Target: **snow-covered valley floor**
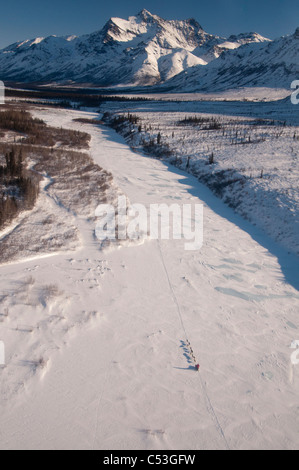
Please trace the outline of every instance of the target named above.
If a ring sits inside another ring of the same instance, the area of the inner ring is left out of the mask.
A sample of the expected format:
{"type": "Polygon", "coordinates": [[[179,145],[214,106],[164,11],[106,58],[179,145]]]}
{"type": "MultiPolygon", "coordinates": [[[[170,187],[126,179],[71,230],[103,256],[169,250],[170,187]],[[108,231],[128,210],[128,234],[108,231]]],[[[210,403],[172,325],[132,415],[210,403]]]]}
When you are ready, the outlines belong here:
{"type": "Polygon", "coordinates": [[[254,224],[289,251],[299,255],[299,193],[298,189],[299,169],[298,161],[299,149],[299,133],[297,109],[290,100],[281,102],[257,103],[195,103],[165,103],[165,102],[134,104],[130,110],[126,101],[120,104],[112,103],[102,105],[102,109],[105,113],[103,119],[125,138],[127,143],[136,150],[143,151],[192,174],[211,189],[215,194],[245,219],[254,224]],[[268,118],[260,119],[267,108],[268,118]],[[281,119],[288,112],[288,122],[281,119]],[[216,114],[210,114],[213,109],[216,114]]]}
{"type": "Polygon", "coordinates": [[[93,235],[94,226],[83,218],[72,219],[81,234],[81,247],[75,252],[0,266],[1,299],[0,308],[0,338],[6,345],[6,366],[1,368],[0,449],[223,449],[299,449],[299,366],[291,363],[291,343],[299,338],[299,293],[295,288],[298,277],[298,261],[249,224],[236,215],[192,176],[134,152],[111,129],[72,122],[73,118],[95,115],[72,111],[44,109],[37,112],[48,124],[84,130],[92,135],[90,152],[96,163],[113,174],[115,182],[132,203],[204,203],[204,245],[200,251],[185,252],[183,240],[146,240],[143,244],[100,251],[93,235]],[[187,338],[201,367],[199,374],[194,370],[186,344],[187,338]]]}

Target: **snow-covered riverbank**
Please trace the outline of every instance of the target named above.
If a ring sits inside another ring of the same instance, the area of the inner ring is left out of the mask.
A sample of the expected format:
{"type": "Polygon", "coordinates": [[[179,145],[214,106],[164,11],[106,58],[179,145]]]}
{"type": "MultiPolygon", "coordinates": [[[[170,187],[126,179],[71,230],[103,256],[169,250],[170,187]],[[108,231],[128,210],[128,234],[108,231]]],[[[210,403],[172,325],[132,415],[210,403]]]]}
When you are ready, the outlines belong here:
{"type": "Polygon", "coordinates": [[[106,113],[103,118],[123,136],[132,148],[145,152],[192,174],[205,184],[220,198],[244,218],[261,229],[275,241],[298,257],[299,253],[299,194],[298,190],[299,168],[298,162],[299,148],[299,127],[295,126],[298,109],[287,100],[277,103],[176,103],[151,103],[133,104],[129,110],[127,103],[118,104],[112,103],[102,106],[102,110],[109,109],[114,113],[106,113]]]}

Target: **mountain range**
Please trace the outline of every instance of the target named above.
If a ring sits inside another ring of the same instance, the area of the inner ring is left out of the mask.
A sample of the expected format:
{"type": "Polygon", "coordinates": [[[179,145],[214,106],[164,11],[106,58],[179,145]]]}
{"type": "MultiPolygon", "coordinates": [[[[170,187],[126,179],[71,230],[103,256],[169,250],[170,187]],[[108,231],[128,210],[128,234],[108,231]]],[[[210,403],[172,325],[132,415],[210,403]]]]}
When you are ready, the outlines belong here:
{"type": "Polygon", "coordinates": [[[299,27],[293,35],[281,37],[275,40],[256,44],[247,44],[241,47],[236,50],[223,52],[219,58],[211,63],[206,67],[195,67],[187,70],[168,81],[166,85],[168,90],[192,92],[201,91],[220,91],[240,87],[256,87],[279,88],[290,89],[291,82],[299,78],[299,27]]]}
{"type": "Polygon", "coordinates": [[[74,36],[37,38],[18,42],[0,50],[0,80],[34,83],[75,83],[96,85],[101,87],[128,86],[143,86],[160,85],[169,89],[180,91],[194,91],[242,86],[267,86],[268,79],[274,86],[281,87],[290,86],[292,79],[298,78],[299,48],[299,29],[292,35],[272,41],[256,33],[244,33],[225,38],[207,33],[196,20],[165,20],[144,10],[128,19],[111,18],[101,30],[80,37],[74,36]]]}

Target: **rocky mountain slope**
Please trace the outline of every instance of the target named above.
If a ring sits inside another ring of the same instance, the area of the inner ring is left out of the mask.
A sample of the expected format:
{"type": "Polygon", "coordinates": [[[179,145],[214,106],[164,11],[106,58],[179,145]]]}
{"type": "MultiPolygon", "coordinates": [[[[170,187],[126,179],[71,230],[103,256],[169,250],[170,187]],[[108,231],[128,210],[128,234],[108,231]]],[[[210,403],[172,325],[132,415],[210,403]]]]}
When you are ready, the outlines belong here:
{"type": "Polygon", "coordinates": [[[230,51],[224,51],[218,59],[209,64],[205,67],[195,67],[181,73],[167,83],[168,90],[177,91],[221,91],[227,89],[239,87],[252,87],[285,88],[290,89],[291,82],[299,78],[299,27],[293,35],[281,37],[273,41],[260,43],[244,44],[236,50],[230,51]]]}

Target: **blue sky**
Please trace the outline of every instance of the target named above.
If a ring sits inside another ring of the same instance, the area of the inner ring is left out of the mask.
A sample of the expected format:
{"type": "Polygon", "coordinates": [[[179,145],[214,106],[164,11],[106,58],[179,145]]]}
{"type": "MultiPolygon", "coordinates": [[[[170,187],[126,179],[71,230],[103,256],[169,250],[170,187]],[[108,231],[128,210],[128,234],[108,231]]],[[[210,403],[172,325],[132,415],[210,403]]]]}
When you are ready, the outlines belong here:
{"type": "Polygon", "coordinates": [[[111,1],[93,0],[51,0],[47,3],[40,0],[14,0],[9,2],[2,2],[0,18],[0,48],[4,47],[16,41],[53,34],[60,35],[74,34],[79,35],[95,31],[101,28],[112,15],[126,18],[135,14],[144,8],[166,19],[178,19],[195,18],[207,32],[225,36],[242,32],[255,31],[272,39],[282,35],[293,33],[299,25],[299,0],[174,0],[170,1],[152,0],[136,0],[132,1],[116,0],[111,1]]]}

